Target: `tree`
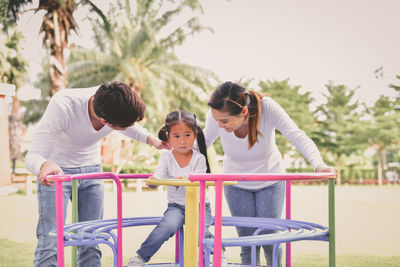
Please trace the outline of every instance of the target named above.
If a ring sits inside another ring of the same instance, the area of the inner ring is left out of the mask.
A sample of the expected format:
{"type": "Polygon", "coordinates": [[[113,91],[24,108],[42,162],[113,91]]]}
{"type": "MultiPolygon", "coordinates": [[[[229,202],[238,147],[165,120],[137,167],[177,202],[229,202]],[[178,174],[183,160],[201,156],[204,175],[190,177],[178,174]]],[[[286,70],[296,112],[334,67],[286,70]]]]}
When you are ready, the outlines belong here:
{"type": "Polygon", "coordinates": [[[314,139],[317,145],[335,156],[337,174],[337,183],[341,184],[341,170],[344,164],[343,160],[344,156],[348,156],[360,150],[366,146],[367,136],[362,134],[365,126],[365,122],[359,119],[363,116],[362,104],[357,100],[354,99],[355,89],[350,89],[344,85],[335,85],[332,81],[325,85],[329,93],[324,95],[326,103],[318,106],[316,112],[320,128],[314,139]]]}
{"type": "Polygon", "coordinates": [[[21,105],[25,107],[23,115],[23,123],[26,125],[33,124],[39,121],[43,115],[48,104],[50,99],[50,84],[49,65],[47,60],[43,60],[42,67],[43,65],[43,71],[38,74],[37,79],[34,83],[34,88],[40,88],[41,92],[40,99],[32,99],[24,101],[21,101],[21,105]]]}
{"type": "MultiPolygon", "coordinates": [[[[0,48],[1,46],[0,55],[0,82],[13,84],[16,86],[16,90],[23,84],[25,76],[27,72],[27,62],[21,55],[21,41],[23,37],[21,33],[12,29],[8,29],[7,35],[0,36],[0,48]]],[[[19,110],[20,102],[16,93],[12,98],[12,106],[11,113],[9,117],[10,155],[13,160],[21,157],[20,148],[19,136],[18,132],[22,127],[19,115],[19,110]]]]}
{"type": "MultiPolygon", "coordinates": [[[[398,96],[396,98],[396,104],[395,108],[396,110],[400,110],[400,85],[391,84],[390,87],[394,89],[398,92],[398,96]]],[[[399,81],[400,79],[400,75],[396,75],[396,77],[399,81]]]]}
{"type": "MultiPolygon", "coordinates": [[[[73,14],[76,8],[76,4],[74,0],[39,0],[39,3],[37,7],[33,9],[36,12],[44,9],[43,21],[40,30],[43,35],[43,44],[49,48],[49,55],[50,91],[51,96],[58,91],[66,87],[67,80],[66,59],[67,51],[69,47],[68,38],[72,30],[76,31],[78,26],[73,16],[73,14]]],[[[17,23],[19,14],[24,11],[28,4],[32,4],[33,0],[19,0],[17,1],[3,1],[0,7],[1,14],[0,18],[3,25],[3,29],[6,30],[9,26],[17,23]]],[[[106,19],[104,15],[90,0],[82,0],[80,4],[90,6],[91,10],[99,14],[102,19],[106,19]]]]}
{"type": "MultiPolygon", "coordinates": [[[[310,92],[306,92],[302,94],[299,91],[302,86],[291,86],[288,79],[280,81],[260,81],[258,85],[261,89],[261,93],[266,94],[270,96],[281,105],[293,120],[301,129],[305,131],[308,136],[312,137],[316,129],[316,126],[314,114],[310,110],[310,105],[314,99],[310,96],[310,92]]],[[[276,141],[280,151],[281,151],[282,155],[286,154],[289,150],[294,150],[289,140],[280,133],[276,133],[276,141]]]]}
{"type": "Polygon", "coordinates": [[[174,53],[174,47],[184,42],[187,37],[204,29],[196,17],[192,17],[188,21],[171,32],[170,28],[174,18],[188,7],[196,9],[202,8],[194,1],[181,1],[171,9],[165,6],[162,1],[145,1],[137,0],[132,7],[129,1],[120,1],[115,5],[111,5],[108,15],[111,30],[107,32],[107,27],[98,19],[92,21],[93,30],[95,35],[96,48],[92,49],[81,47],[72,48],[69,63],[69,87],[76,87],[94,86],[110,80],[118,80],[134,87],[144,100],[147,105],[146,112],[146,126],[153,130],[158,129],[165,114],[175,109],[188,109],[204,117],[204,102],[208,96],[211,88],[211,83],[217,79],[212,72],[180,62],[174,53]]]}
{"type": "Polygon", "coordinates": [[[392,100],[388,97],[381,95],[372,108],[368,109],[368,114],[370,114],[372,118],[371,122],[367,129],[368,135],[369,133],[368,143],[375,146],[377,148],[378,160],[378,184],[382,186],[383,176],[383,169],[385,169],[385,161],[386,149],[391,146],[399,143],[400,139],[400,111],[395,109],[396,104],[396,100],[392,100]]]}

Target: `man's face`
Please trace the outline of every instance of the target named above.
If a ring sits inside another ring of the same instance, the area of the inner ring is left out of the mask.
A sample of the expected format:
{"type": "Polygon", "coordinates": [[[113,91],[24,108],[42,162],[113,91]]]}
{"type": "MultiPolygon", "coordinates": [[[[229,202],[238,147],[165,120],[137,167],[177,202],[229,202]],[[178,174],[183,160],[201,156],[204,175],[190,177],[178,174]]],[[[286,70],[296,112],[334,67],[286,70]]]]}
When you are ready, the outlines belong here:
{"type": "Polygon", "coordinates": [[[130,125],[126,127],[117,126],[117,125],[115,126],[111,124],[107,123],[106,124],[106,125],[114,130],[125,130],[135,124],[133,123],[130,125]]]}

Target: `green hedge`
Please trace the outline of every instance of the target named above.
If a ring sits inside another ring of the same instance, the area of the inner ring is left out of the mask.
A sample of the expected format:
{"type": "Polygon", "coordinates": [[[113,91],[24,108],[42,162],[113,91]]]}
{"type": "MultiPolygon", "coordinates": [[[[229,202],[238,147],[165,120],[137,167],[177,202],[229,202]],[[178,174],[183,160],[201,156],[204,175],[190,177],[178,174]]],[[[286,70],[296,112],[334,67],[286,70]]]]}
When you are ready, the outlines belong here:
{"type": "MultiPolygon", "coordinates": [[[[350,167],[346,167],[341,170],[341,179],[342,183],[359,183],[361,177],[365,181],[377,179],[378,175],[377,169],[371,168],[362,168],[350,167]]],[[[151,166],[137,165],[125,165],[121,170],[120,174],[133,173],[152,173],[155,167],[151,166]]],[[[287,168],[287,172],[293,173],[298,172],[312,172],[314,171],[312,167],[306,168],[287,168]]],[[[103,165],[103,171],[107,172],[111,172],[111,165],[103,165]]]]}
{"type": "MultiPolygon", "coordinates": [[[[341,171],[341,179],[342,183],[359,183],[361,177],[364,181],[369,180],[374,180],[378,178],[378,170],[374,168],[362,168],[348,167],[344,167],[341,171]]],[[[313,168],[309,167],[311,168],[287,168],[287,172],[295,173],[296,172],[314,172],[313,168]]]]}
{"type": "MultiPolygon", "coordinates": [[[[120,172],[122,174],[128,174],[133,173],[131,174],[140,173],[151,173],[154,171],[154,167],[150,166],[145,166],[141,165],[139,166],[131,165],[127,165],[123,167],[120,172]]],[[[106,172],[112,172],[112,168],[111,165],[105,165],[104,163],[103,167],[103,171],[106,172]]],[[[116,165],[115,167],[117,167],[116,165]]]]}

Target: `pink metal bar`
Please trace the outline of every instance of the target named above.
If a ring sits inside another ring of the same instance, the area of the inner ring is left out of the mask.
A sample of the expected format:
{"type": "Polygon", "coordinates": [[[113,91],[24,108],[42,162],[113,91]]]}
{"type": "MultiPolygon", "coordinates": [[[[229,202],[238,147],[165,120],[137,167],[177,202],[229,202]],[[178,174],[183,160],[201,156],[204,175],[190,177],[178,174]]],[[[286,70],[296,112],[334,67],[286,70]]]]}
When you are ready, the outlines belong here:
{"type": "Polygon", "coordinates": [[[205,233],[205,194],[206,186],[204,181],[200,183],[200,202],[199,207],[200,205],[199,218],[199,241],[198,239],[199,245],[198,243],[199,249],[199,253],[198,257],[199,261],[198,266],[200,267],[204,267],[204,261],[203,244],[202,240],[203,241],[205,233]]]}
{"type": "MultiPolygon", "coordinates": [[[[289,220],[291,219],[291,182],[292,181],[288,180],[286,182],[286,219],[289,220]]],[[[291,267],[291,243],[289,242],[287,243],[286,244],[286,267],[291,267]]]]}
{"type": "MultiPolygon", "coordinates": [[[[63,214],[62,198],[63,196],[62,191],[62,181],[68,181],[72,179],[113,179],[116,184],[117,188],[117,237],[118,235],[117,244],[117,263],[118,267],[122,267],[123,260],[122,253],[122,189],[120,181],[118,176],[112,173],[85,173],[87,174],[82,174],[67,176],[48,176],[48,179],[53,180],[58,184],[61,184],[61,185],[56,187],[56,201],[58,200],[58,203],[61,203],[61,207],[56,202],[57,221],[57,240],[58,266],[64,267],[64,247],[63,214]]],[[[134,175],[128,174],[130,175],[119,175],[125,178],[146,178],[150,175],[144,175],[142,174],[138,175],[132,174],[134,175]]]]}
{"type": "Polygon", "coordinates": [[[122,244],[122,187],[118,177],[113,174],[111,174],[117,186],[117,234],[118,238],[117,243],[118,248],[117,253],[117,263],[118,267],[122,267],[123,265],[122,244]]]}
{"type": "MultiPolygon", "coordinates": [[[[336,175],[335,171],[330,173],[264,173],[250,174],[246,173],[240,174],[197,174],[189,175],[189,181],[215,181],[216,185],[215,192],[215,221],[214,228],[215,232],[214,243],[214,250],[213,267],[221,267],[222,235],[222,187],[223,181],[272,181],[286,180],[286,215],[287,219],[291,219],[291,180],[311,180],[332,179],[336,179],[336,175]]],[[[287,247],[287,266],[291,267],[291,249],[290,244],[287,247]]],[[[199,258],[203,251],[199,249],[199,258]]],[[[203,267],[203,262],[199,262],[199,266],[203,267]]],[[[204,237],[199,239],[199,243],[203,240],[204,237]]]]}
{"type": "Polygon", "coordinates": [[[242,173],[244,174],[239,173],[235,174],[236,173],[228,174],[194,174],[189,176],[189,180],[194,181],[215,181],[219,180],[224,181],[268,181],[272,180],[276,181],[281,180],[311,180],[332,179],[336,179],[336,173],[332,172],[331,173],[325,172],[327,173],[264,173],[250,174],[242,173]]]}
{"type": "Polygon", "coordinates": [[[62,185],[63,185],[61,181],[56,181],[55,183],[56,195],[56,211],[57,233],[57,257],[58,267],[64,267],[64,241],[63,216],[64,218],[63,211],[63,200],[62,185]]]}
{"type": "MultiPolygon", "coordinates": [[[[55,185],[56,210],[57,240],[57,258],[58,266],[60,267],[64,267],[64,229],[63,231],[64,223],[63,198],[63,186],[62,182],[71,180],[70,176],[61,175],[63,176],[58,176],[58,179],[54,179],[55,185]]],[[[47,178],[50,180],[51,182],[51,178],[47,178]]]]}
{"type": "Polygon", "coordinates": [[[118,178],[123,179],[137,179],[144,178],[148,178],[153,174],[117,174],[118,178]]]}
{"type": "Polygon", "coordinates": [[[222,180],[219,180],[215,181],[215,195],[216,193],[215,202],[215,218],[214,229],[215,233],[214,242],[214,247],[213,266],[216,267],[221,267],[221,256],[222,228],[222,194],[223,184],[222,180]]]}

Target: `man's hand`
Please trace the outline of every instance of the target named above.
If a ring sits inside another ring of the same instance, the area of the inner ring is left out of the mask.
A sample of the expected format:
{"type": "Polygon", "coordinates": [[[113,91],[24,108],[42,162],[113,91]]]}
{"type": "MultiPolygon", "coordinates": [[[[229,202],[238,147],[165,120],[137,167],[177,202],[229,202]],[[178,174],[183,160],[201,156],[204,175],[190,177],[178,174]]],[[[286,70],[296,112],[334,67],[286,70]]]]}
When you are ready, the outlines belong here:
{"type": "Polygon", "coordinates": [[[170,143],[166,141],[161,141],[160,139],[152,137],[153,136],[148,136],[147,140],[147,144],[153,145],[156,149],[166,149],[170,150],[172,149],[170,143]]]}
{"type": "Polygon", "coordinates": [[[62,175],[64,174],[61,168],[55,163],[50,161],[47,161],[43,163],[40,169],[40,171],[38,175],[39,178],[41,183],[42,184],[46,186],[51,186],[53,185],[53,181],[48,180],[45,178],[49,175],[62,175]]]}

